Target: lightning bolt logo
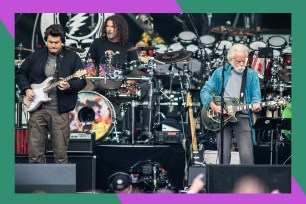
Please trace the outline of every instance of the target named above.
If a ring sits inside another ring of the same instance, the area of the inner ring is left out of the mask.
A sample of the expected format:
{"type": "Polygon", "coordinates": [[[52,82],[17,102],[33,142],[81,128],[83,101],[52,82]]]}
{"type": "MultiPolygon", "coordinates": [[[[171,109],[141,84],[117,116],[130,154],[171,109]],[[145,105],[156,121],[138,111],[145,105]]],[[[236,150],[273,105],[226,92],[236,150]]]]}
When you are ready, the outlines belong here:
{"type": "Polygon", "coordinates": [[[83,22],[89,17],[87,16],[83,16],[87,14],[85,13],[80,13],[76,15],[67,22],[68,27],[70,28],[69,35],[73,35],[75,32],[79,30],[79,28],[85,24],[87,23],[83,22]]]}

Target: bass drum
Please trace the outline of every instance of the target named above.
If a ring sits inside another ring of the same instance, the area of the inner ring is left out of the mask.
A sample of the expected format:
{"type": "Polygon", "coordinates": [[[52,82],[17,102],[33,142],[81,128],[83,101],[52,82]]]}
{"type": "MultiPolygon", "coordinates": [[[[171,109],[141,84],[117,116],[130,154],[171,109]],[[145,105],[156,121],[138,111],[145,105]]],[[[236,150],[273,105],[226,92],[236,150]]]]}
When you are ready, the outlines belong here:
{"type": "Polygon", "coordinates": [[[80,91],[77,98],[77,103],[75,109],[69,113],[70,125],[70,132],[94,132],[96,136],[96,140],[99,140],[104,137],[109,135],[112,131],[114,127],[114,122],[116,119],[115,111],[113,106],[109,100],[103,96],[95,92],[89,91],[80,91]]]}

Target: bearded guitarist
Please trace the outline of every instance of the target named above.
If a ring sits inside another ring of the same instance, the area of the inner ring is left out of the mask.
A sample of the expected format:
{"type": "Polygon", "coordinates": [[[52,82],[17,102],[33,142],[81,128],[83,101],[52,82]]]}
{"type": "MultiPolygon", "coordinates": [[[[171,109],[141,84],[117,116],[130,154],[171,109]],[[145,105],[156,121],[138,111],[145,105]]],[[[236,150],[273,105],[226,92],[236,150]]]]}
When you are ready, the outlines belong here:
{"type": "MultiPolygon", "coordinates": [[[[75,52],[68,50],[64,47],[65,39],[65,30],[61,25],[55,24],[49,26],[44,33],[44,39],[48,47],[37,50],[27,57],[16,74],[17,84],[22,93],[25,94],[26,99],[31,102],[40,97],[34,88],[34,84],[39,84],[43,86],[46,82],[52,82],[46,79],[49,78],[59,82],[48,92],[48,100],[43,103],[32,111],[28,122],[27,139],[30,148],[29,159],[29,163],[43,163],[44,159],[46,136],[50,133],[54,155],[55,163],[68,163],[67,150],[70,137],[69,112],[75,108],[78,92],[86,86],[86,80],[83,78],[74,78],[71,80],[62,80],[68,77],[84,67],[80,58],[75,52]]],[[[46,89],[42,88],[44,93],[46,89]]]]}
{"type": "MultiPolygon", "coordinates": [[[[245,104],[250,104],[251,108],[236,113],[237,122],[233,123],[228,123],[224,126],[223,155],[223,164],[229,164],[231,155],[231,143],[233,132],[236,138],[238,150],[239,150],[241,164],[254,164],[253,149],[253,143],[256,140],[252,140],[252,131],[251,127],[252,123],[251,111],[258,112],[261,110],[261,94],[258,73],[249,68],[246,68],[247,59],[249,48],[242,44],[235,44],[228,49],[227,59],[230,64],[225,64],[224,77],[224,98],[234,98],[239,99],[240,103],[245,104]]],[[[221,106],[213,100],[213,96],[220,96],[222,87],[222,71],[223,67],[220,67],[215,70],[211,78],[206,82],[201,91],[200,95],[203,106],[206,110],[211,110],[217,114],[221,114],[221,106]]],[[[220,156],[221,138],[221,132],[217,130],[216,134],[217,138],[218,152],[220,156]]],[[[255,134],[253,129],[253,138],[255,138],[255,134]]],[[[224,114],[228,114],[225,110],[224,114]]]]}

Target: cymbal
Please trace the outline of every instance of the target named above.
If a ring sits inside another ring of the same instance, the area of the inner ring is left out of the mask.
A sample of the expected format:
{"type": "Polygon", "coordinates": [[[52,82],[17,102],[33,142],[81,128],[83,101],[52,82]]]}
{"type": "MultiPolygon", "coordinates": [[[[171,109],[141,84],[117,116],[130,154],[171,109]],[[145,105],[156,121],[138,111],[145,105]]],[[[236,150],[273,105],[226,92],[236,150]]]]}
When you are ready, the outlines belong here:
{"type": "Polygon", "coordinates": [[[254,35],[254,32],[252,32],[249,30],[236,30],[228,32],[229,35],[234,36],[242,37],[246,36],[250,36],[254,35]]]}
{"type": "Polygon", "coordinates": [[[129,51],[143,51],[156,50],[160,48],[156,47],[153,47],[147,46],[149,47],[132,47],[126,50],[129,51]]]}
{"type": "Polygon", "coordinates": [[[192,56],[193,53],[190,51],[173,51],[175,52],[170,52],[162,54],[155,56],[155,59],[158,61],[160,61],[166,64],[168,64],[185,60],[192,56]]]}
{"type": "Polygon", "coordinates": [[[76,52],[83,52],[86,51],[80,48],[69,46],[65,45],[64,47],[69,50],[76,52]]]}
{"type": "Polygon", "coordinates": [[[226,31],[229,32],[236,30],[231,26],[223,25],[219,25],[221,26],[216,26],[211,29],[211,32],[222,34],[226,31]]]}
{"type": "Polygon", "coordinates": [[[34,50],[23,47],[23,46],[21,43],[19,46],[15,47],[15,50],[22,51],[26,51],[33,52],[34,50]]]}
{"type": "Polygon", "coordinates": [[[248,30],[249,32],[258,33],[264,32],[268,30],[269,29],[264,28],[257,26],[259,27],[253,28],[248,30]]]}

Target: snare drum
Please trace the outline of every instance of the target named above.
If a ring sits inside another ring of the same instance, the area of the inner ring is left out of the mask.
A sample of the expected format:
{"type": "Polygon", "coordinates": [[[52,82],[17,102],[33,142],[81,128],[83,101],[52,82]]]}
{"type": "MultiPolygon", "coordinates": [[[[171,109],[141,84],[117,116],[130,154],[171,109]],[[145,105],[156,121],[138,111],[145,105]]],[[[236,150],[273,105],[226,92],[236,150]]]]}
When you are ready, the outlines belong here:
{"type": "Polygon", "coordinates": [[[106,90],[105,96],[106,95],[112,102],[113,100],[118,101],[118,99],[133,100],[139,99],[141,95],[141,91],[133,79],[129,82],[127,81],[121,85],[118,89],[112,89],[106,90]]]}
{"type": "Polygon", "coordinates": [[[184,31],[180,33],[179,33],[178,37],[180,42],[184,44],[188,44],[193,42],[196,38],[196,36],[193,32],[189,31],[184,31]]]}
{"type": "Polygon", "coordinates": [[[268,40],[267,42],[269,47],[275,49],[279,49],[279,50],[283,49],[286,45],[287,43],[285,38],[281,36],[271,36],[268,40]]]}
{"type": "Polygon", "coordinates": [[[105,97],[95,92],[89,91],[83,92],[82,90],[78,95],[75,109],[69,113],[70,125],[70,132],[94,132],[96,136],[96,141],[104,137],[109,135],[112,131],[114,127],[114,122],[116,119],[116,115],[112,103],[105,97]]]}
{"type": "Polygon", "coordinates": [[[169,51],[171,52],[183,50],[184,47],[183,47],[181,43],[177,42],[178,43],[174,43],[169,46],[169,51]]]}
{"type": "Polygon", "coordinates": [[[204,35],[200,37],[200,41],[204,44],[205,47],[213,47],[215,42],[216,42],[216,38],[214,36],[208,35],[204,35]]]}

